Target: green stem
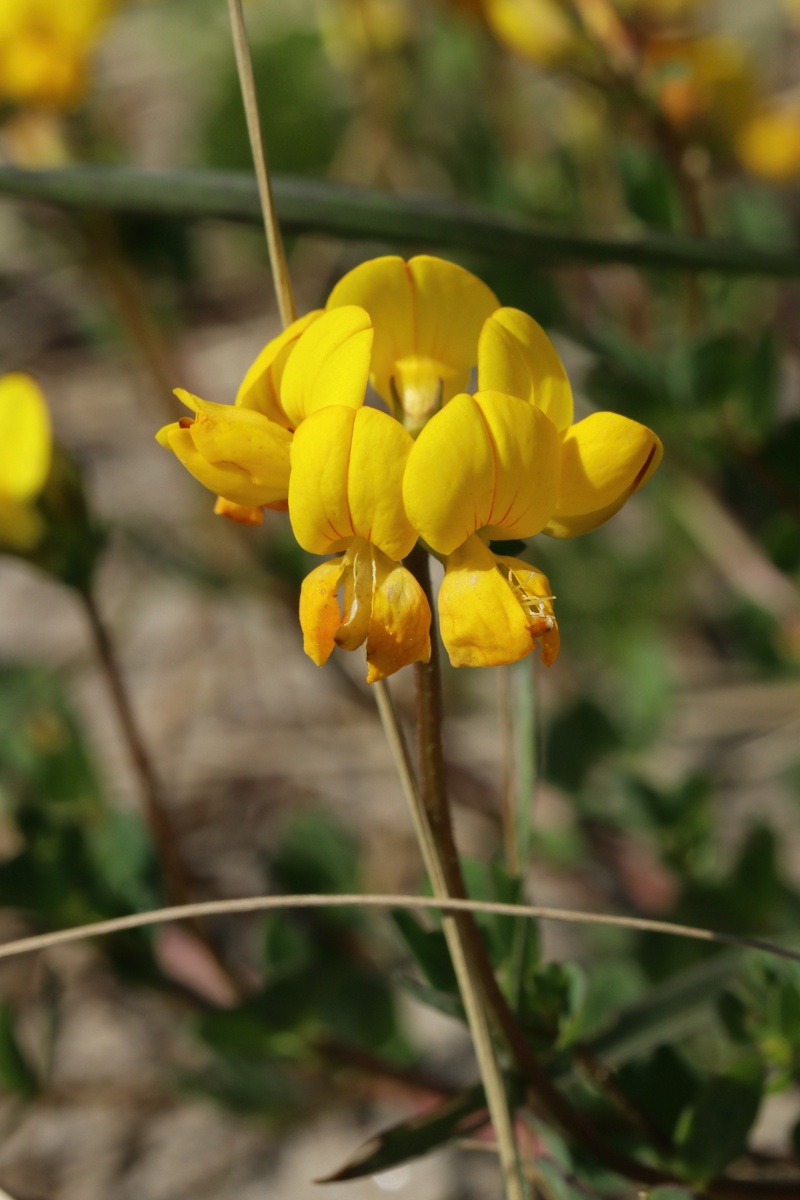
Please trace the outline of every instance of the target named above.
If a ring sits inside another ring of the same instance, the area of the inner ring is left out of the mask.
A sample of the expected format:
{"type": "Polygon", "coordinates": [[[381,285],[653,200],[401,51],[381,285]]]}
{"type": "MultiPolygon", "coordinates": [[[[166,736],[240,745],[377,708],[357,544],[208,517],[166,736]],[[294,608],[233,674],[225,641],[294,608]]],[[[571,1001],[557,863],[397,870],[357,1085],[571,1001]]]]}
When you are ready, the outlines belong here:
{"type": "MultiPolygon", "coordinates": [[[[286,231],[294,233],[318,232],[363,241],[471,251],[491,258],[513,259],[520,267],[550,268],[565,264],[624,265],[649,269],[764,276],[787,279],[800,277],[800,254],[788,248],[770,250],[722,239],[653,234],[640,238],[599,238],[531,227],[527,222],[467,203],[424,196],[404,196],[326,182],[277,177],[274,181],[275,211],[286,231]]],[[[213,218],[259,223],[263,220],[255,180],[245,172],[158,170],[94,166],[35,171],[0,166],[0,195],[93,211],[141,212],[181,219],[213,218]]]]}

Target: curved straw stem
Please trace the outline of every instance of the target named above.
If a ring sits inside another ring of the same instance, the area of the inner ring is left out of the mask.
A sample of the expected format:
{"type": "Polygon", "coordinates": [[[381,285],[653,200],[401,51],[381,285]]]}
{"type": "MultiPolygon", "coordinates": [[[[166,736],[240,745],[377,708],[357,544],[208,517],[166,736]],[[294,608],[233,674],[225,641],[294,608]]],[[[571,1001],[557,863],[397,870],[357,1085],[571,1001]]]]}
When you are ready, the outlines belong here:
{"type": "Polygon", "coordinates": [[[55,946],[147,926],[205,917],[291,909],[364,907],[380,909],[405,908],[412,910],[433,910],[446,913],[467,912],[627,929],[683,938],[751,950],[800,963],[800,951],[761,939],[728,934],[714,930],[645,918],[567,909],[557,907],[465,899],[429,897],[405,894],[306,894],[265,895],[206,901],[170,906],[18,939],[0,945],[0,959],[49,949],[55,946]]]}

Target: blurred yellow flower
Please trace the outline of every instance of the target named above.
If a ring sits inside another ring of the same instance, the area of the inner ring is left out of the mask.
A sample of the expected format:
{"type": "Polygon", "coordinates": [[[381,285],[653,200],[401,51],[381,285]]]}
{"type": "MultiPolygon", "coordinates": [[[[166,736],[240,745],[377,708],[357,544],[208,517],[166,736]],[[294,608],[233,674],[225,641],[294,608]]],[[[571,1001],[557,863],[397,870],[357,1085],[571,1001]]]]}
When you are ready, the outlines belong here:
{"type": "Polygon", "coordinates": [[[556,0],[484,0],[485,15],[490,27],[498,39],[512,51],[533,62],[546,66],[559,65],[574,56],[579,45],[579,28],[564,4],[556,0]]]}
{"type": "Polygon", "coordinates": [[[721,34],[701,37],[665,37],[648,41],[644,55],[645,84],[670,123],[678,129],[702,129],[722,137],[729,143],[743,122],[751,116],[757,106],[758,94],[755,76],[739,43],[721,34]]]}
{"type": "Polygon", "coordinates": [[[16,550],[31,550],[44,533],[44,523],[35,508],[35,503],[47,480],[52,456],[52,439],[49,412],[41,389],[31,377],[20,372],[0,377],[0,547],[16,550]]]}
{"type": "Polygon", "coordinates": [[[786,183],[796,178],[800,172],[800,105],[796,104],[789,106],[765,105],[755,116],[744,124],[739,132],[736,144],[737,154],[743,166],[753,174],[775,183],[786,183]]]}
{"type": "Polygon", "coordinates": [[[0,97],[20,105],[60,109],[72,108],[81,99],[86,87],[87,60],[110,13],[117,7],[119,0],[4,0],[0,6],[0,97]]]}

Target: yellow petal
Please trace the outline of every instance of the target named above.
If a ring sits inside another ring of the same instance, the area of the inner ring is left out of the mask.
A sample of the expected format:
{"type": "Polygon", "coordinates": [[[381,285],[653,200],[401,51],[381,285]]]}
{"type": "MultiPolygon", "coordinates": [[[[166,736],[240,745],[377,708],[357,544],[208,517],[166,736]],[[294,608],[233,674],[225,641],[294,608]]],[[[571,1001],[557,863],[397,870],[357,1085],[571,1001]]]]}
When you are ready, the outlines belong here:
{"type": "Polygon", "coordinates": [[[406,556],[417,540],[417,534],[407,517],[403,502],[403,478],[409,456],[414,444],[410,435],[400,424],[386,413],[370,408],[361,408],[355,417],[348,473],[348,501],[352,527],[356,535],[370,541],[391,559],[398,560],[406,556]]]}
{"type": "Polygon", "coordinates": [[[420,585],[407,569],[376,550],[374,554],[374,588],[366,651],[368,667],[367,682],[371,683],[391,675],[403,667],[417,661],[428,662],[431,653],[430,636],[431,614],[429,604],[420,585]]]}
{"type": "Polygon", "coordinates": [[[28,375],[21,373],[11,373],[0,378],[0,495],[12,500],[23,501],[32,499],[43,489],[49,471],[52,449],[52,437],[48,408],[43,394],[37,383],[28,375]]]}
{"type": "Polygon", "coordinates": [[[550,65],[562,62],[573,54],[578,43],[577,30],[561,0],[485,0],[484,9],[488,21],[497,38],[514,52],[527,59],[541,65],[550,65]]]}
{"type": "Polygon", "coordinates": [[[554,612],[550,584],[546,576],[536,568],[522,560],[511,557],[497,556],[498,568],[505,574],[512,592],[529,619],[528,630],[531,637],[540,639],[541,658],[543,665],[550,666],[557,658],[560,646],[560,636],[554,612]]]}
{"type": "Polygon", "coordinates": [[[337,592],[344,567],[344,557],[339,557],[323,563],[312,571],[305,579],[301,587],[299,613],[304,639],[304,650],[316,665],[321,666],[327,661],[335,645],[334,639],[341,620],[341,615],[337,592]]]}
{"type": "Polygon", "coordinates": [[[737,153],[742,163],[749,172],[775,183],[784,183],[796,178],[800,171],[800,108],[793,106],[789,108],[773,108],[762,111],[746,123],[739,133],[737,140],[737,153]]]}
{"type": "Polygon", "coordinates": [[[284,427],[290,428],[291,424],[280,403],[281,382],[289,357],[302,333],[310,325],[322,315],[322,310],[314,310],[294,322],[266,345],[249,368],[238,391],[235,402],[237,406],[254,409],[262,413],[269,419],[284,427]]]}
{"type": "Polygon", "coordinates": [[[298,427],[292,443],[289,491],[289,514],[295,536],[302,548],[317,555],[344,549],[354,534],[348,503],[347,488],[348,468],[356,413],[352,408],[336,406],[322,409],[298,427]]]}
{"type": "Polygon", "coordinates": [[[402,488],[406,510],[413,526],[438,553],[450,554],[475,531],[486,528],[493,537],[529,537],[543,529],[555,509],[560,468],[560,446],[558,433],[549,418],[525,401],[498,393],[480,392],[474,398],[464,394],[457,397],[423,429],[410,454],[402,488]]]}
{"type": "MultiPolygon", "coordinates": [[[[195,440],[195,421],[169,425],[159,432],[159,441],[168,447],[199,482],[228,501],[247,507],[258,507],[272,503],[285,497],[288,491],[290,434],[276,426],[278,433],[285,435],[287,441],[270,444],[268,459],[264,464],[269,470],[269,478],[254,477],[241,465],[221,457],[211,460],[198,450],[195,440]]],[[[201,441],[208,453],[216,454],[213,438],[201,433],[201,441]]]]}
{"type": "Polygon", "coordinates": [[[645,426],[618,414],[602,412],[593,414],[570,428],[563,436],[561,482],[556,510],[544,532],[557,537],[572,537],[596,528],[616,513],[625,503],[652,475],[662,458],[663,448],[657,436],[645,426]]]}
{"type": "Polygon", "coordinates": [[[324,314],[308,326],[295,345],[283,372],[280,401],[290,423],[294,428],[313,413],[326,406],[345,406],[355,410],[363,404],[368,379],[373,332],[369,316],[362,308],[351,305],[324,314]]]}
{"type": "Polygon", "coordinates": [[[329,553],[343,548],[354,537],[370,540],[392,558],[402,558],[418,538],[405,513],[402,498],[402,474],[413,443],[407,432],[387,414],[369,408],[355,410],[338,406],[321,409],[301,425],[295,433],[292,448],[292,471],[289,489],[289,509],[294,533],[301,546],[312,553],[329,553]]]}
{"type": "MultiPolygon", "coordinates": [[[[473,536],[447,558],[438,603],[441,637],[454,667],[506,665],[523,658],[534,648],[537,638],[552,631],[555,624],[545,602],[549,597],[549,585],[544,577],[529,565],[513,559],[498,559],[478,536],[473,536]],[[544,598],[537,597],[532,581],[546,589],[544,598]],[[516,577],[512,588],[510,576],[516,577]]],[[[551,642],[548,651],[548,659],[553,648],[551,642]]]]}
{"type": "Polygon", "coordinates": [[[559,430],[566,429],[573,421],[573,398],[568,378],[554,345],[539,324],[525,313],[513,308],[501,308],[486,321],[481,332],[478,353],[478,377],[480,389],[499,391],[528,401],[545,413],[559,430]]]}
{"type": "Polygon", "coordinates": [[[397,391],[406,408],[433,411],[440,397],[445,403],[466,385],[470,370],[477,360],[477,339],[484,321],[499,305],[495,296],[477,277],[452,262],[429,256],[417,256],[407,263],[395,255],[368,261],[347,274],[333,290],[327,308],[356,304],[367,310],[376,329],[370,378],[376,390],[390,406],[397,391]]]}

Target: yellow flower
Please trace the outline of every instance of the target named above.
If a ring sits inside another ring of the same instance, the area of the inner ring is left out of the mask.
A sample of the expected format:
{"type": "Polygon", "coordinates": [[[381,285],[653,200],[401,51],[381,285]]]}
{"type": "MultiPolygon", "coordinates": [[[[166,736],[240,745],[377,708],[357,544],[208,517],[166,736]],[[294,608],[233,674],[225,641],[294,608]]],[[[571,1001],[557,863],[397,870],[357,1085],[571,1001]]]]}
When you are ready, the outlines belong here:
{"type": "Polygon", "coordinates": [[[736,147],[738,156],[743,166],[753,174],[775,183],[786,183],[796,178],[800,172],[800,109],[797,105],[781,107],[774,105],[764,107],[752,118],[744,124],[738,135],[736,147]]]}
{"type": "Polygon", "coordinates": [[[572,391],[556,350],[536,321],[516,309],[499,309],[485,322],[478,347],[478,393],[458,396],[422,430],[409,457],[404,480],[404,502],[411,522],[431,548],[445,558],[445,580],[438,598],[442,637],[454,665],[497,665],[523,658],[541,637],[544,662],[552,662],[559,646],[548,581],[536,570],[518,560],[496,557],[485,542],[530,537],[540,532],[567,538],[596,527],[612,516],[655,470],[662,453],[660,440],[644,426],[612,413],[596,413],[573,425],[572,391]]]}
{"type": "Polygon", "coordinates": [[[574,57],[580,45],[580,33],[576,22],[571,16],[566,6],[556,0],[484,0],[485,15],[494,35],[509,49],[532,62],[545,66],[559,65],[574,57]]]}
{"type": "Polygon", "coordinates": [[[47,480],[52,456],[52,435],[47,405],[40,388],[30,376],[19,372],[0,377],[0,546],[23,551],[32,549],[44,533],[44,524],[34,505],[47,480]]]}
{"type": "Polygon", "coordinates": [[[492,291],[471,273],[454,264],[429,256],[419,256],[406,263],[400,257],[388,256],[366,262],[348,273],[334,288],[327,305],[329,311],[343,305],[358,305],[368,312],[374,326],[375,336],[370,373],[370,382],[398,419],[402,420],[413,436],[433,413],[465,387],[476,358],[477,337],[485,320],[499,305],[492,291]]]}
{"type": "Polygon", "coordinates": [[[175,393],[196,414],[162,428],[156,436],[162,446],[171,449],[194,477],[219,496],[215,511],[249,525],[260,522],[262,506],[285,508],[288,497],[290,463],[289,450],[295,428],[311,413],[331,403],[356,407],[362,405],[372,342],[372,327],[365,311],[349,306],[332,314],[310,313],[296,321],[264,348],[246,373],[233,406],[206,401],[178,388],[175,393]],[[292,356],[302,338],[302,369],[297,369],[292,356]]]}
{"type": "MultiPolygon", "coordinates": [[[[418,538],[403,509],[402,477],[413,442],[409,434],[391,417],[374,409],[334,406],[323,408],[307,418],[297,430],[292,446],[292,471],[289,486],[289,513],[295,535],[301,547],[314,554],[344,552],[313,570],[301,586],[300,615],[305,651],[318,666],[325,664],[335,644],[350,651],[365,643],[369,683],[384,678],[410,663],[430,658],[430,609],[420,585],[398,560],[408,554],[418,538]]],[[[367,371],[362,376],[362,390],[366,387],[367,371]]]]}
{"type": "Polygon", "coordinates": [[[86,88],[86,62],[106,20],[119,0],[3,0],[0,10],[0,97],[19,104],[61,109],[70,108],[80,100],[86,88]]]}

